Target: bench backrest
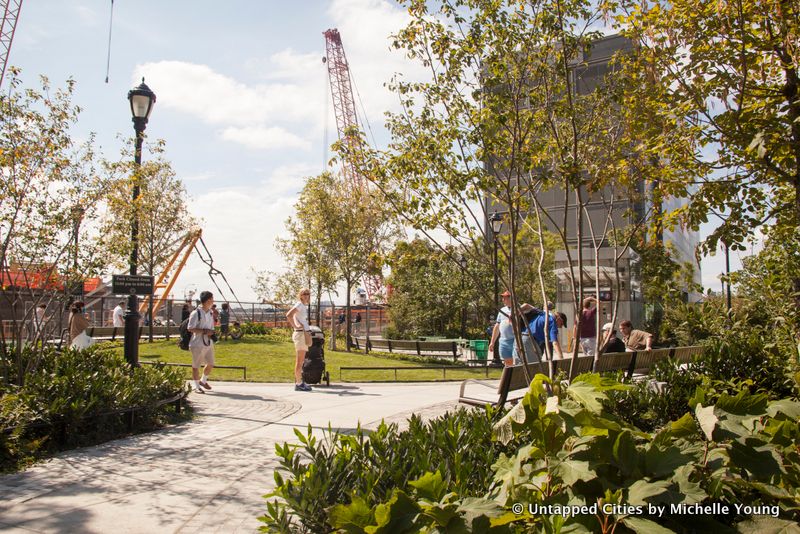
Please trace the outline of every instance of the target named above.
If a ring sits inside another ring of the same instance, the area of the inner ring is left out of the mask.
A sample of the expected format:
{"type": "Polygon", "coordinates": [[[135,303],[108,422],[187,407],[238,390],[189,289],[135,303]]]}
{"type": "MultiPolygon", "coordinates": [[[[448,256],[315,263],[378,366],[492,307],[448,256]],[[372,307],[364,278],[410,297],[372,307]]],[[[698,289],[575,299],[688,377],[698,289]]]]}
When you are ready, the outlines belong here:
{"type": "Polygon", "coordinates": [[[606,372],[618,371],[622,370],[627,372],[630,371],[632,360],[635,354],[634,352],[620,352],[616,353],[607,353],[600,355],[594,366],[594,371],[599,373],[606,372]]]}
{"type": "Polygon", "coordinates": [[[419,351],[425,352],[446,353],[451,354],[455,354],[457,350],[457,345],[455,342],[443,341],[418,341],[419,351]]]}
{"type": "MultiPolygon", "coordinates": [[[[592,371],[594,361],[593,357],[581,356],[583,357],[577,357],[574,364],[575,366],[575,371],[574,376],[592,371]]],[[[572,357],[553,361],[554,371],[554,375],[560,371],[561,371],[568,375],[570,374],[570,369],[572,365],[572,357]]]]}
{"type": "MultiPolygon", "coordinates": [[[[506,392],[526,388],[528,385],[523,368],[522,364],[504,368],[498,391],[502,396],[504,381],[507,382],[506,392]]],[[[547,362],[541,362],[539,363],[532,363],[527,366],[529,375],[531,378],[537,374],[548,374],[548,366],[547,362]]]]}
{"type": "Polygon", "coordinates": [[[669,348],[663,348],[661,349],[656,349],[649,351],[637,351],[634,365],[635,371],[640,373],[645,374],[651,369],[660,361],[668,358],[673,349],[669,348]]]}
{"type": "Polygon", "coordinates": [[[373,339],[369,338],[369,346],[370,350],[388,351],[390,347],[390,341],[381,339],[373,339]]]}
{"type": "Polygon", "coordinates": [[[688,346],[686,347],[680,347],[676,348],[674,353],[674,357],[678,362],[683,363],[690,363],[693,357],[703,354],[704,346],[688,346]]]}
{"type": "Polygon", "coordinates": [[[391,346],[392,350],[418,351],[417,341],[413,340],[391,340],[391,346]]]}

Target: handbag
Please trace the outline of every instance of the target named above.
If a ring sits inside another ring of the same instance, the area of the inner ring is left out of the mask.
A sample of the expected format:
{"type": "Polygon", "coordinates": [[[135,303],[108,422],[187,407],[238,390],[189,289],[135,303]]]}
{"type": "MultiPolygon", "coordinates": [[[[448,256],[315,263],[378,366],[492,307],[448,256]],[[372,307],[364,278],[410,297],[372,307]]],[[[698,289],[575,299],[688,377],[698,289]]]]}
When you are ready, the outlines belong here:
{"type": "Polygon", "coordinates": [[[77,336],[72,340],[70,347],[75,349],[82,350],[87,348],[94,344],[94,339],[88,336],[84,330],[77,336]]]}

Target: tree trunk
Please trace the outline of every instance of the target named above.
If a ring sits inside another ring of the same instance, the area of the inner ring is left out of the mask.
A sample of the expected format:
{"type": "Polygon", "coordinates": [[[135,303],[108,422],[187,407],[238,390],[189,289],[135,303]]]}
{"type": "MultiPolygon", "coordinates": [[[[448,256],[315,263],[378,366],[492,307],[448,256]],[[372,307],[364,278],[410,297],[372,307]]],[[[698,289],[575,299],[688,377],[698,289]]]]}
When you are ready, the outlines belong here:
{"type": "Polygon", "coordinates": [[[322,322],[321,303],[322,283],[320,278],[317,279],[316,289],[317,301],[316,300],[317,316],[316,325],[321,328],[322,322]]]}
{"type": "Polygon", "coordinates": [[[351,292],[352,282],[348,279],[346,283],[346,301],[345,314],[346,346],[346,352],[351,352],[351,292]]]}

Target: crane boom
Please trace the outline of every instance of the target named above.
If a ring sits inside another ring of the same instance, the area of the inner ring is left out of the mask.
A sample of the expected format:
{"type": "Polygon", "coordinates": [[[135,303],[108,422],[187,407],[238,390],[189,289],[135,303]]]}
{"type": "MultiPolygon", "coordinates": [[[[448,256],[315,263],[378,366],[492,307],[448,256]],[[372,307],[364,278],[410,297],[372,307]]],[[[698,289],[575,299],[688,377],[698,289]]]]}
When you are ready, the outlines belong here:
{"type": "Polygon", "coordinates": [[[21,7],[23,0],[0,0],[0,8],[3,12],[3,19],[0,28],[0,63],[2,63],[2,69],[0,72],[0,87],[2,84],[8,61],[9,54],[15,33],[21,7]]]}
{"type": "MultiPolygon", "coordinates": [[[[360,143],[359,139],[351,133],[351,128],[358,128],[358,121],[349,67],[338,29],[333,28],[324,32],[326,43],[326,60],[330,81],[331,92],[336,119],[339,139],[351,149],[351,153],[356,153],[360,143]]],[[[365,184],[363,179],[358,172],[354,161],[348,159],[342,162],[344,175],[353,187],[363,188],[365,184]]]]}

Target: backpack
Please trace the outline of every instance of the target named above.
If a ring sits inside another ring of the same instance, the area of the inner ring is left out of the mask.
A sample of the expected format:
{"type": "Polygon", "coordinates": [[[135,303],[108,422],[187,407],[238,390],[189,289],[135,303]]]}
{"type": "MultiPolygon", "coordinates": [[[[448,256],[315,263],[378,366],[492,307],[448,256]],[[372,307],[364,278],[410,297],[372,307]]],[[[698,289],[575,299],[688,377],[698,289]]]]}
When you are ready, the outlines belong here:
{"type": "MultiPolygon", "coordinates": [[[[179,329],[179,340],[177,344],[181,350],[189,350],[189,345],[192,335],[192,334],[188,329],[188,324],[191,317],[191,313],[190,316],[181,323],[179,329]]],[[[199,315],[199,310],[196,310],[198,313],[199,315]]]]}

